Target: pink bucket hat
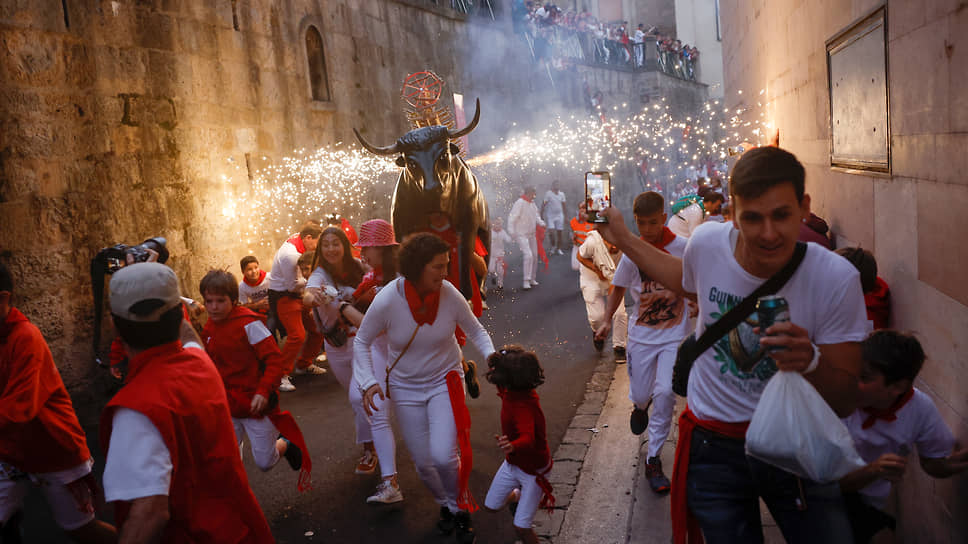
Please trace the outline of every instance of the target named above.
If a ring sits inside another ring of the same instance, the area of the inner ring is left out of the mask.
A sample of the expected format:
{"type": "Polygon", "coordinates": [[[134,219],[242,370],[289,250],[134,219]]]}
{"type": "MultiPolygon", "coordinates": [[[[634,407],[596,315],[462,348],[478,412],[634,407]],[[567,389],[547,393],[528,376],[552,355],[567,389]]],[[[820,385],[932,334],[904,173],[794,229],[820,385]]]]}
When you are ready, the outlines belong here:
{"type": "Polygon", "coordinates": [[[362,224],[359,233],[359,240],[356,246],[360,248],[369,247],[376,247],[393,246],[397,245],[393,228],[387,221],[380,219],[373,219],[362,224]]]}

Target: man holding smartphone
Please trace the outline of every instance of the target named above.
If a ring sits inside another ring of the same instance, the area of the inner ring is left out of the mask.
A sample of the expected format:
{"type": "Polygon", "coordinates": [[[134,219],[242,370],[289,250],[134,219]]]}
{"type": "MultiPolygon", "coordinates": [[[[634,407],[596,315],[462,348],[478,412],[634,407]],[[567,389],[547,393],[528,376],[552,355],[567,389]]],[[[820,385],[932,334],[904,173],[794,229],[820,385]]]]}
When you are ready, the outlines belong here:
{"type": "MultiPolygon", "coordinates": [[[[778,323],[761,332],[744,321],[697,358],[688,376],[688,408],[682,413],[672,486],[673,533],[675,543],[684,543],[700,530],[710,542],[763,542],[758,499],[763,498],[788,542],[851,542],[851,531],[837,482],[824,484],[806,480],[745,455],[745,431],[767,381],[779,370],[803,373],[837,414],[844,417],[854,411],[861,361],[860,344],[869,329],[858,274],[845,260],[815,244],[811,244],[796,271],[777,294],[789,300],[791,321],[778,323]],[[768,348],[782,348],[765,356],[768,348]]],[[[698,227],[689,240],[682,258],[663,252],[629,232],[619,211],[611,208],[602,212],[609,222],[598,226],[604,237],[619,247],[645,274],[669,288],[698,301],[697,336],[782,268],[793,257],[801,221],[810,214],[810,197],[804,193],[804,169],[794,155],[777,147],[760,147],[747,152],[734,166],[730,188],[735,210],[732,223],[706,223],[698,227]]]]}

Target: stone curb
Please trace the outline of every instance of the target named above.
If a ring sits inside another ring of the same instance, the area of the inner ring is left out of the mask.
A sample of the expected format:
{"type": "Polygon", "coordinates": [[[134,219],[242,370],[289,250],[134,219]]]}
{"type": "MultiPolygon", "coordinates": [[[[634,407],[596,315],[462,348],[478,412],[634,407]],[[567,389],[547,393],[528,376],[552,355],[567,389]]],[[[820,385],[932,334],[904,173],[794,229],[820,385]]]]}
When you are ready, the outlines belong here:
{"type": "Polygon", "coordinates": [[[586,386],[583,402],[579,406],[561,442],[553,455],[554,467],[549,481],[553,486],[557,505],[550,516],[539,510],[534,519],[534,528],[541,542],[552,542],[560,533],[565,515],[573,497],[589,446],[609,391],[617,365],[613,358],[600,361],[586,386]]]}

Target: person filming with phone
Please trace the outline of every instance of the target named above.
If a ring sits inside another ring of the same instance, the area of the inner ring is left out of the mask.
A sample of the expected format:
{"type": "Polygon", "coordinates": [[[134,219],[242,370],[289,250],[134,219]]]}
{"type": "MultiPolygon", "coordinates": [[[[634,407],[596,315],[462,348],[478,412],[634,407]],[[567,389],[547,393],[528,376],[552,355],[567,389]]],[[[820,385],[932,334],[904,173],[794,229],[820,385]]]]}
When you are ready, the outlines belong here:
{"type": "Polygon", "coordinates": [[[768,380],[779,371],[802,373],[839,417],[855,410],[861,361],[860,342],[869,330],[858,272],[845,260],[816,244],[797,244],[800,222],[810,214],[810,197],[804,191],[805,170],[794,155],[777,147],[760,147],[747,152],[734,166],[730,186],[734,211],[731,223],[705,222],[694,231],[681,258],[662,251],[630,233],[620,212],[613,207],[600,212],[609,222],[597,226],[604,237],[621,249],[647,276],[699,302],[696,354],[687,376],[688,406],[682,415],[672,484],[673,542],[684,543],[699,536],[699,529],[708,542],[763,542],[758,498],[763,498],[787,542],[851,542],[851,529],[836,482],[824,483],[810,481],[746,455],[744,446],[746,429],[768,380]],[[745,317],[711,340],[700,335],[712,327],[734,307],[739,306],[766,283],[782,286],[772,292],[786,299],[790,318],[760,331],[745,317]]]}

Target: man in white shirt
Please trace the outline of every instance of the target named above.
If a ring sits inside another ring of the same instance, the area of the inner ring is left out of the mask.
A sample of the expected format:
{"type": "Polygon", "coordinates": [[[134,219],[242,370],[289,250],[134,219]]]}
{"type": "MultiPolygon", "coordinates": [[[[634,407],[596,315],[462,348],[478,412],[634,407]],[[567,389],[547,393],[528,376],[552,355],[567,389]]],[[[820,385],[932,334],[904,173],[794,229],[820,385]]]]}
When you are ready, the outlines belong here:
{"type": "MultiPolygon", "coordinates": [[[[612,288],[611,283],[615,273],[618,260],[622,257],[621,252],[611,244],[605,241],[597,231],[590,231],[578,250],[576,257],[580,265],[580,285],[586,308],[587,315],[593,334],[601,328],[606,321],[614,324],[612,339],[616,361],[624,360],[626,347],[628,317],[623,303],[617,310],[606,314],[606,301],[612,288]]],[[[604,346],[604,337],[593,339],[594,346],[600,352],[604,346]]]]}
{"type": "Polygon", "coordinates": [[[632,38],[633,45],[635,56],[635,67],[641,67],[644,63],[644,37],[645,39],[644,25],[640,23],[637,28],[632,38]]]}
{"type": "MultiPolygon", "coordinates": [[[[855,409],[861,362],[860,343],[869,328],[858,274],[849,263],[817,245],[809,244],[803,261],[778,294],[788,301],[791,321],[774,324],[760,335],[749,321],[742,322],[697,358],[688,375],[688,409],[680,416],[679,441],[672,481],[673,537],[684,540],[698,527],[709,541],[738,542],[762,541],[758,500],[762,497],[787,540],[810,542],[849,542],[851,531],[837,482],[823,484],[801,478],[745,455],[745,430],[767,381],[778,371],[801,372],[837,414],[845,417],[855,409]]],[[[653,247],[630,233],[615,206],[604,212],[609,221],[598,228],[611,240],[648,276],[683,295],[697,298],[699,309],[696,337],[765,281],[779,272],[794,255],[801,221],[810,214],[810,197],[804,193],[804,168],[791,153],[769,145],[749,151],[734,166],[730,190],[735,210],[733,223],[708,223],[696,229],[681,259],[653,247]]]]}
{"type": "Polygon", "coordinates": [[[559,184],[558,180],[554,180],[549,190],[545,194],[542,203],[542,213],[548,228],[551,245],[548,253],[557,253],[564,256],[564,238],[563,234],[564,224],[564,213],[566,198],[564,193],[559,190],[559,184]]]}
{"type": "Polygon", "coordinates": [[[537,225],[546,226],[539,215],[538,210],[534,202],[536,191],[533,186],[526,186],[522,195],[513,205],[509,215],[507,229],[509,233],[518,244],[524,256],[523,263],[523,289],[528,290],[538,285],[535,276],[537,268],[537,248],[536,229],[537,225]]]}
{"type": "Polygon", "coordinates": [[[272,332],[279,330],[287,337],[281,349],[282,355],[287,366],[278,391],[288,392],[295,389],[291,382],[290,375],[301,352],[306,335],[302,313],[303,308],[300,284],[304,281],[298,269],[298,261],[303,252],[314,252],[323,228],[315,223],[306,223],[299,232],[285,241],[275,255],[269,277],[269,317],[267,325],[272,332]]]}

